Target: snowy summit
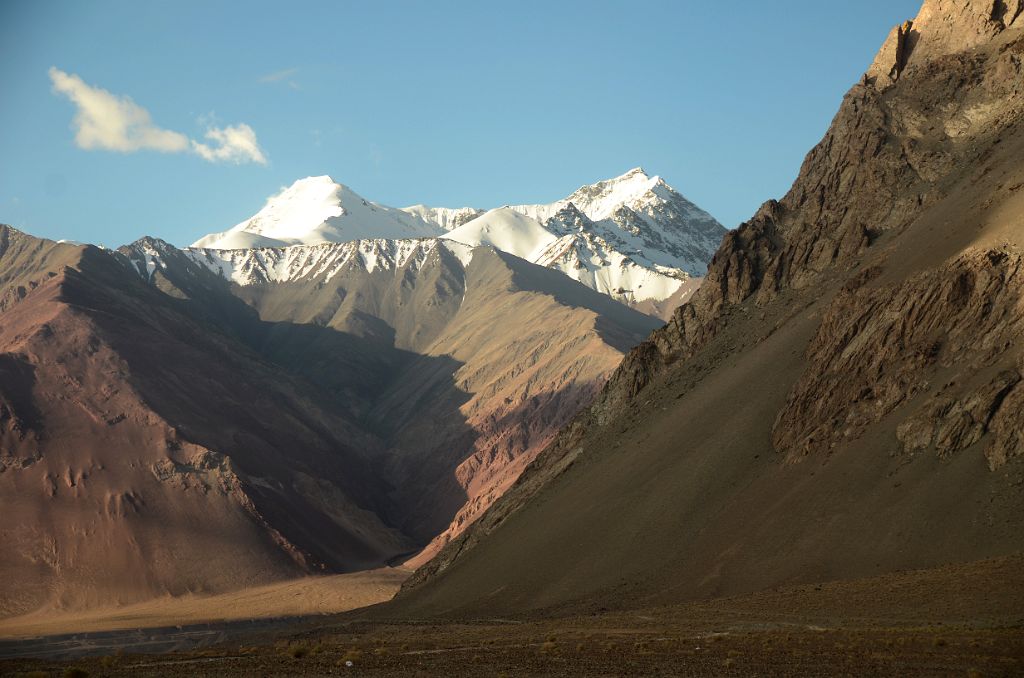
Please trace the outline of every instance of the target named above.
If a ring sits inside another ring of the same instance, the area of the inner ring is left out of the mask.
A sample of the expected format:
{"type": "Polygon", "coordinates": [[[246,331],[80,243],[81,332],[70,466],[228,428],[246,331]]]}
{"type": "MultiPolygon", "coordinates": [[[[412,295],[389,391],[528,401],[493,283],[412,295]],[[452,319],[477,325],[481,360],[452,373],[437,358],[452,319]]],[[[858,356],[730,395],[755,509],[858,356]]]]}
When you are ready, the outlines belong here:
{"type": "MultiPolygon", "coordinates": [[[[258,214],[227,231],[206,236],[191,246],[220,261],[252,260],[243,251],[359,241],[376,242],[375,249],[395,249],[382,241],[438,238],[471,247],[488,246],[559,271],[589,287],[625,302],[662,301],[694,286],[691,279],[702,276],[725,231],[718,221],[682,196],[658,176],[650,176],[640,167],[618,177],[583,186],[562,200],[547,204],[510,205],[486,211],[474,208],[439,208],[420,205],[397,209],[366,200],[347,187],[326,176],[303,178],[270,198],[258,214]]],[[[239,282],[247,278],[223,269],[220,273],[239,282]]],[[[268,254],[274,261],[295,258],[268,254]]]]}
{"type": "Polygon", "coordinates": [[[371,202],[326,175],[301,179],[270,198],[257,214],[227,231],[208,235],[195,242],[191,247],[217,249],[242,249],[317,244],[328,242],[346,242],[362,239],[398,239],[436,236],[444,231],[413,214],[371,202]]]}

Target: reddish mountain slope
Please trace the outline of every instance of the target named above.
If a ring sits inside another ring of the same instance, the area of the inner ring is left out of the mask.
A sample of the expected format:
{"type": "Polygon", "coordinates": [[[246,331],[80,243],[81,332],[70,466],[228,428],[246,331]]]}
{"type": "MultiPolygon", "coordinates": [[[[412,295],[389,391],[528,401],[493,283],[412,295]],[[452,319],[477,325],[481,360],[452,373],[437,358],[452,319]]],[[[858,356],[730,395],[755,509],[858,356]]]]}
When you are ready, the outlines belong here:
{"type": "Polygon", "coordinates": [[[326,279],[239,289],[166,244],[147,240],[118,253],[48,242],[0,226],[0,500],[3,504],[0,614],[11,615],[43,607],[80,609],[192,592],[220,592],[306,574],[369,569],[405,559],[443,532],[456,533],[488,505],[593,393],[628,348],[658,323],[545,269],[483,249],[467,267],[453,255],[433,260],[418,271],[369,272],[361,268],[326,279]],[[150,278],[140,277],[135,255],[159,251],[161,266],[150,278]]]}

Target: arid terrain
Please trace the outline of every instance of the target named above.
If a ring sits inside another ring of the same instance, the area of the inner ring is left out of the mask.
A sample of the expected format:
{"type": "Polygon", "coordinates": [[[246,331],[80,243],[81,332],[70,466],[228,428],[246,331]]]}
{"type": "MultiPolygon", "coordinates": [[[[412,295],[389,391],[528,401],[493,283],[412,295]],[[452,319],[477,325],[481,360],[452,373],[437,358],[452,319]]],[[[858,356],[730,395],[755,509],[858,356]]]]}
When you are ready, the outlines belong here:
{"type": "Polygon", "coordinates": [[[685,604],[563,616],[542,614],[516,618],[371,620],[363,613],[241,625],[168,629],[52,639],[33,646],[0,643],[0,655],[24,650],[53,659],[0,659],[2,675],[61,675],[74,667],[94,675],[467,675],[762,675],[1011,676],[1024,671],[1024,634],[1021,630],[1024,595],[1024,560],[1015,556],[932,570],[900,572],[869,579],[775,588],[750,595],[685,604]],[[60,658],[70,652],[86,656],[60,658]],[[138,654],[163,649],[162,654],[138,654]]]}
{"type": "Polygon", "coordinates": [[[55,635],[187,626],[193,624],[260,620],[333,614],[376,604],[391,599],[411,571],[396,568],[364,571],[348,574],[310,577],[212,595],[167,596],[129,605],[92,608],[82,611],[58,611],[44,610],[0,620],[0,639],[14,640],[55,635]]]}
{"type": "MultiPolygon", "coordinates": [[[[495,249],[414,243],[415,254],[384,266],[339,266],[285,282],[259,276],[313,250],[238,250],[246,285],[196,264],[203,257],[148,238],[113,253],[43,241],[0,226],[0,496],[4,502],[0,669],[7,673],[122,675],[892,675],[1012,676],[1024,674],[1024,13],[1021,0],[925,0],[916,18],[894,27],[864,75],[849,89],[825,137],[809,152],[791,189],[724,237],[703,281],[661,326],[649,315],[576,283],[558,272],[495,249]]],[[[352,247],[386,259],[387,247],[365,242],[352,247]]],[[[345,254],[333,244],[315,256],[345,254]]]]}
{"type": "Polygon", "coordinates": [[[823,141],[810,152],[791,191],[726,236],[701,287],[664,328],[628,354],[593,405],[580,414],[492,508],[409,580],[392,606],[408,615],[509,613],[534,609],[584,609],[628,591],[629,604],[640,605],[747,594],[779,585],[857,578],[1024,552],[1024,434],[1021,341],[1024,322],[1024,25],[1012,10],[1013,28],[990,18],[991,3],[928,1],[913,27],[917,47],[900,55],[898,79],[886,81],[870,72],[851,88],[823,141]]]}
{"type": "Polygon", "coordinates": [[[238,288],[197,266],[172,246],[146,240],[119,253],[44,241],[0,225],[0,491],[8,520],[1,528],[2,616],[73,612],[193,594],[215,594],[312,575],[351,572],[397,564],[459,529],[493,500],[595,392],[628,348],[659,323],[559,274],[494,250],[481,250],[467,266],[439,248],[397,270],[369,272],[354,264],[336,275],[238,288]],[[140,278],[130,257],[158,249],[163,263],[151,281],[140,278]],[[492,320],[497,312],[516,332],[492,320]]]}

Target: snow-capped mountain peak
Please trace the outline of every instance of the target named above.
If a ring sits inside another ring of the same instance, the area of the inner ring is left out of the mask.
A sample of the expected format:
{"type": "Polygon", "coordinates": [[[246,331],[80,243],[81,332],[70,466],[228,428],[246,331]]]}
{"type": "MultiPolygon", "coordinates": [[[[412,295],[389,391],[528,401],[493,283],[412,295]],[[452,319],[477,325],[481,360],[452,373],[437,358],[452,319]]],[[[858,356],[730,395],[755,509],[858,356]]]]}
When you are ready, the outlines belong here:
{"type": "Polygon", "coordinates": [[[720,242],[725,229],[712,216],[687,200],[657,175],[651,176],[640,166],[617,177],[581,187],[564,199],[549,204],[517,205],[508,207],[556,230],[565,217],[564,210],[570,206],[589,220],[589,225],[574,217],[575,223],[642,265],[653,265],[682,272],[692,276],[703,276],[708,261],[720,242]]]}
{"type": "Polygon", "coordinates": [[[435,236],[445,232],[442,228],[408,212],[368,201],[345,185],[336,182],[328,175],[300,179],[271,197],[257,214],[227,231],[206,236],[195,242],[192,247],[214,249],[240,249],[256,247],[278,247],[369,239],[392,238],[396,239],[435,236]]]}
{"type": "Polygon", "coordinates": [[[509,205],[487,211],[469,207],[448,208],[419,205],[398,209],[371,202],[326,175],[301,179],[270,198],[257,214],[228,231],[207,236],[193,244],[196,259],[242,285],[289,278],[326,267],[326,250],[315,249],[298,253],[273,253],[270,249],[361,241],[360,247],[330,251],[330,267],[360,261],[370,270],[384,261],[401,261],[404,252],[419,251],[409,240],[440,237],[450,248],[488,246],[557,270],[598,291],[628,303],[663,300],[695,285],[690,279],[702,275],[725,230],[712,216],[695,206],[660,178],[638,167],[619,176],[580,187],[566,198],[549,204],[509,205]],[[238,250],[260,250],[257,257],[238,250]],[[391,247],[385,240],[403,241],[391,247]]]}
{"type": "Polygon", "coordinates": [[[610,218],[619,206],[634,203],[650,192],[666,200],[673,191],[659,176],[648,176],[642,167],[637,167],[618,177],[581,187],[565,200],[572,203],[594,221],[610,218]]]}

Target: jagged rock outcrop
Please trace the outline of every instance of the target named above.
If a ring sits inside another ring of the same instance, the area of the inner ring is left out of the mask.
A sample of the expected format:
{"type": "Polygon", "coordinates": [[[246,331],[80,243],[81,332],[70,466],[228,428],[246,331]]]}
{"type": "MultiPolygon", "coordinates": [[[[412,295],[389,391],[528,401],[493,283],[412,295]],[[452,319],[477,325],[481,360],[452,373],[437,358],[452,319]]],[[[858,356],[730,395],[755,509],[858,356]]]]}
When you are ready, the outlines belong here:
{"type": "Polygon", "coordinates": [[[999,33],[1009,27],[1020,27],[1016,23],[1021,13],[1021,0],[927,0],[913,22],[912,38],[910,47],[913,63],[920,63],[937,57],[971,49],[988,42],[999,33]]]}
{"type": "Polygon", "coordinates": [[[892,29],[865,75],[866,79],[871,79],[879,88],[883,88],[896,82],[906,65],[909,54],[910,40],[913,22],[909,20],[892,29]]]}
{"type": "Polygon", "coordinates": [[[947,383],[921,407],[917,414],[903,422],[896,431],[905,452],[912,454],[933,447],[940,456],[947,456],[965,449],[977,443],[987,433],[993,434],[985,452],[991,469],[995,470],[1024,451],[1024,440],[1019,416],[1023,392],[1018,387],[1022,379],[1020,367],[1003,370],[988,382],[966,392],[956,393],[957,382],[947,383]]]}
{"type": "Polygon", "coordinates": [[[905,69],[938,57],[964,51],[985,43],[1008,28],[1021,26],[1017,23],[1022,12],[1022,0],[928,0],[915,18],[893,28],[871,66],[865,74],[865,79],[880,89],[885,89],[896,82],[905,69]]]}
{"type": "MultiPolygon", "coordinates": [[[[807,455],[825,453],[862,434],[864,430],[920,394],[936,391],[919,413],[897,431],[905,450],[928,449],[932,444],[941,455],[961,450],[979,441],[1020,379],[1015,367],[1019,350],[1013,346],[1024,333],[1024,262],[1019,251],[970,251],[949,264],[893,285],[872,285],[870,278],[879,270],[870,269],[847,285],[830,305],[806,354],[807,367],[773,426],[773,445],[791,462],[807,455]],[[945,374],[944,384],[936,390],[934,382],[945,374]],[[958,379],[949,380],[955,369],[961,371],[958,379]]],[[[991,443],[1003,451],[993,456],[1003,458],[1021,453],[1016,440],[1006,436],[991,443]]]]}

